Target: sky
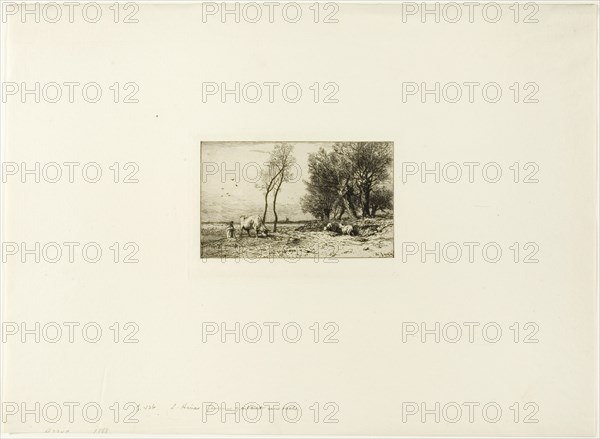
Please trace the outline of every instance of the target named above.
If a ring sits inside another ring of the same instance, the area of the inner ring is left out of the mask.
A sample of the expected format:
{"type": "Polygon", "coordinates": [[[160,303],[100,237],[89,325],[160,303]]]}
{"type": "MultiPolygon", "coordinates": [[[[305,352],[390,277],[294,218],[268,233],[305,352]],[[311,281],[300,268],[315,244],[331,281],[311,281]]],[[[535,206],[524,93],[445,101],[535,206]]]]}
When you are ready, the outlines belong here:
{"type": "MultiPolygon", "coordinates": [[[[278,142],[202,142],[201,149],[201,222],[233,221],[237,225],[240,216],[262,215],[264,208],[264,193],[255,187],[259,169],[268,169],[265,165],[270,153],[278,142]]],[[[283,183],[277,201],[277,212],[280,222],[288,218],[292,221],[314,219],[311,215],[303,213],[300,206],[300,199],[305,193],[306,186],[303,181],[308,179],[308,155],[318,151],[321,146],[327,149],[332,148],[333,142],[286,142],[294,147],[293,153],[297,163],[295,168],[293,181],[283,183]]],[[[267,215],[267,222],[273,221],[272,205],[272,193],[269,197],[269,209],[267,215]]]]}

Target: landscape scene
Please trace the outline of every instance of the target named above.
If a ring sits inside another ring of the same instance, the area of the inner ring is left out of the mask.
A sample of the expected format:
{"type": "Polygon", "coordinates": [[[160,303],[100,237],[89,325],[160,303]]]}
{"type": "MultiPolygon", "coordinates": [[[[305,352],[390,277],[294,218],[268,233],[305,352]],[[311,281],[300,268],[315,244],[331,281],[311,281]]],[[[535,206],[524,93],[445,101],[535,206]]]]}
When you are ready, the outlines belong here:
{"type": "Polygon", "coordinates": [[[388,258],[394,256],[393,167],[393,142],[202,142],[201,147],[201,211],[200,232],[201,258],[243,259],[360,258],[388,258]]]}

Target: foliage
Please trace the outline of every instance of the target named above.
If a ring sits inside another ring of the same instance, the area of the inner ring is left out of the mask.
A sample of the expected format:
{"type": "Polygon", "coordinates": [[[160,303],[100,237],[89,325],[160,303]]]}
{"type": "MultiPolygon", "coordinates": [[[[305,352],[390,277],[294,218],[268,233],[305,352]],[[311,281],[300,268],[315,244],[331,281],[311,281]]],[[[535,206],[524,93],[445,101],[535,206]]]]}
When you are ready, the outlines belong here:
{"type": "Polygon", "coordinates": [[[301,201],[303,211],[323,220],[339,219],[346,213],[353,218],[358,218],[358,209],[363,217],[374,216],[377,211],[391,209],[393,194],[389,188],[393,158],[393,148],[391,143],[385,142],[344,142],[335,144],[329,153],[323,147],[316,153],[310,155],[308,161],[309,180],[305,182],[307,189],[307,194],[301,201]]]}

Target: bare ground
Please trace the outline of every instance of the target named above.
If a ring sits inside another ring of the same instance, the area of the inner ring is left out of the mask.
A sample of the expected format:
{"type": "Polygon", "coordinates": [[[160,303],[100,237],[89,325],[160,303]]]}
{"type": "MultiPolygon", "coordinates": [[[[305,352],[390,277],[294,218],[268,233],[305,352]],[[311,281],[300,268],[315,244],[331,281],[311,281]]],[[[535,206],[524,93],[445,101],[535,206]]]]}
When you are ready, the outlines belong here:
{"type": "MultiPolygon", "coordinates": [[[[359,225],[359,236],[338,235],[332,232],[323,232],[324,223],[317,221],[302,223],[278,223],[276,234],[271,232],[268,237],[255,237],[252,231],[250,237],[245,233],[241,235],[237,224],[235,238],[225,238],[226,223],[203,223],[201,227],[201,258],[251,259],[266,258],[278,259],[283,258],[292,260],[302,258],[382,258],[393,257],[393,218],[371,218],[343,223],[359,225]]],[[[269,229],[273,229],[273,224],[266,224],[269,229]]]]}

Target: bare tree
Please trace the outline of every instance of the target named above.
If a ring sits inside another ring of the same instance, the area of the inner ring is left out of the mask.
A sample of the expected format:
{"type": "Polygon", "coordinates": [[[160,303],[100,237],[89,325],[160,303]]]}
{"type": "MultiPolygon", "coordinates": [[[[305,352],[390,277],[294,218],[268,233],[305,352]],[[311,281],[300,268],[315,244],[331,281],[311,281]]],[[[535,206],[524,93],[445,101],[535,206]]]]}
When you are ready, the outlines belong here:
{"type": "Polygon", "coordinates": [[[264,192],[264,210],[262,218],[263,224],[266,223],[266,216],[268,208],[268,197],[271,192],[274,188],[276,183],[276,177],[271,175],[270,170],[263,170],[260,181],[255,186],[264,192]]]}
{"type": "Polygon", "coordinates": [[[273,191],[273,203],[274,225],[273,233],[277,230],[278,216],[276,210],[277,197],[284,182],[290,181],[292,175],[292,169],[296,162],[293,156],[293,146],[285,143],[275,145],[266,164],[267,168],[262,173],[260,182],[256,186],[263,191],[265,204],[262,220],[265,224],[268,207],[268,196],[273,191]]]}
{"type": "Polygon", "coordinates": [[[296,161],[293,155],[293,146],[286,144],[276,145],[273,151],[271,157],[269,164],[277,170],[278,177],[276,179],[276,184],[273,199],[273,205],[274,223],[273,232],[277,231],[278,216],[276,210],[277,197],[281,188],[283,183],[290,181],[293,176],[292,171],[296,161]]]}

